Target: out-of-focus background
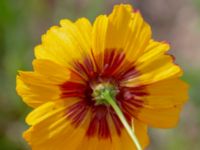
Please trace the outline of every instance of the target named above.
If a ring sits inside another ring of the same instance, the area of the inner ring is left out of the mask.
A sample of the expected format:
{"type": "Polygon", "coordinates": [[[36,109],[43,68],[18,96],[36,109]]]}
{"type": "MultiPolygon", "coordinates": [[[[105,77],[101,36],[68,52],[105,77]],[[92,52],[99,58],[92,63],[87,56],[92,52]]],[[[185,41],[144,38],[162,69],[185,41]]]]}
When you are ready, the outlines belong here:
{"type": "Polygon", "coordinates": [[[33,57],[33,49],[35,45],[39,44],[41,35],[51,26],[59,23],[59,19],[68,18],[75,20],[80,17],[88,17],[92,22],[97,15],[111,12],[113,5],[117,3],[130,3],[140,10],[147,22],[151,24],[154,34],[154,38],[158,40],[165,40],[170,42],[172,48],[171,52],[176,56],[176,61],[184,68],[185,72],[183,79],[190,84],[190,99],[183,111],[180,123],[175,129],[150,129],[151,143],[148,150],[200,150],[200,0],[126,0],[58,0],[0,0],[0,150],[28,150],[30,149],[20,135],[27,127],[24,122],[25,116],[30,110],[20,99],[17,95],[15,89],[15,80],[16,74],[18,69],[26,70],[30,70],[33,57]]]}

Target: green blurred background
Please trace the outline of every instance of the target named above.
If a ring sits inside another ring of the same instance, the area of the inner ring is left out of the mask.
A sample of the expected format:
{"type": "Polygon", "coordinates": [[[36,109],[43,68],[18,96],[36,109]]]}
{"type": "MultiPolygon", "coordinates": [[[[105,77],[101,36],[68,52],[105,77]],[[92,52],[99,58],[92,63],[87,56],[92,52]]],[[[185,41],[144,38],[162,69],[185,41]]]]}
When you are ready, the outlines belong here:
{"type": "Polygon", "coordinates": [[[59,23],[59,19],[68,18],[75,20],[80,17],[88,17],[92,22],[98,14],[109,13],[112,9],[113,5],[117,3],[131,3],[140,10],[146,20],[151,24],[154,34],[154,38],[158,40],[165,40],[170,42],[172,47],[171,51],[176,57],[176,61],[184,68],[185,72],[183,79],[190,84],[190,101],[188,102],[181,115],[181,120],[177,128],[164,130],[158,129],[150,129],[149,133],[151,137],[151,143],[148,150],[200,150],[200,73],[200,0],[129,0],[65,0],[0,0],[0,150],[28,150],[30,149],[20,135],[27,127],[24,122],[24,118],[30,110],[20,99],[17,95],[15,89],[15,81],[17,70],[31,70],[31,62],[33,58],[33,49],[35,45],[39,44],[41,35],[51,26],[59,23]]]}

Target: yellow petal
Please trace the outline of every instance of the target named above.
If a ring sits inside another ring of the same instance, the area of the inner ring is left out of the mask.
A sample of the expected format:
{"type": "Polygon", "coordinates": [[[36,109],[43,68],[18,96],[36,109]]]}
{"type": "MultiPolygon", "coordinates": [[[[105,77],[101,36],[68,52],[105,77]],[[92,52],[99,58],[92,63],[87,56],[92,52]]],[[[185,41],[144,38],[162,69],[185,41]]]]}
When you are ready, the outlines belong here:
{"type": "Polygon", "coordinates": [[[135,107],[130,105],[126,107],[132,115],[135,119],[136,118],[141,121],[150,126],[160,128],[170,128],[176,126],[177,123],[179,119],[180,112],[182,109],[183,104],[187,101],[188,97],[188,85],[179,79],[168,79],[170,80],[165,80],[161,81],[148,85],[146,85],[146,91],[147,95],[139,97],[136,99],[141,101],[141,107],[135,107]]]}
{"type": "Polygon", "coordinates": [[[148,129],[148,128],[147,124],[144,123],[138,120],[133,118],[133,123],[134,131],[138,139],[140,144],[141,144],[142,148],[144,149],[148,146],[149,142],[148,129]]]}
{"type": "Polygon", "coordinates": [[[36,107],[48,101],[53,101],[57,100],[60,96],[61,92],[59,85],[60,85],[69,80],[70,76],[69,71],[64,67],[51,61],[47,60],[38,60],[38,59],[33,61],[34,72],[19,72],[19,74],[17,77],[17,85],[16,89],[18,93],[23,99],[25,103],[32,107],[36,107]]]}
{"type": "Polygon", "coordinates": [[[181,69],[177,64],[176,66],[173,62],[173,58],[171,56],[167,55],[163,55],[152,61],[147,61],[135,67],[138,72],[140,74],[136,77],[123,82],[124,85],[129,86],[133,86],[144,85],[153,83],[166,79],[171,79],[176,78],[181,76],[183,71],[181,69]]]}
{"type": "Polygon", "coordinates": [[[48,101],[53,101],[57,100],[60,96],[60,91],[58,87],[54,85],[49,84],[46,82],[42,82],[44,81],[43,78],[39,77],[36,76],[31,73],[32,75],[30,76],[33,76],[29,78],[30,75],[27,75],[30,73],[26,73],[25,78],[20,77],[22,76],[17,76],[17,84],[16,88],[17,92],[22,98],[25,103],[32,107],[37,107],[44,103],[48,101]],[[35,80],[36,82],[33,81],[35,80]]]}
{"type": "MultiPolygon", "coordinates": [[[[67,150],[65,149],[75,150],[84,137],[85,135],[85,129],[83,128],[74,128],[74,127],[71,123],[71,121],[67,118],[66,111],[68,105],[66,105],[62,103],[51,103],[51,102],[43,105],[34,110],[27,118],[27,122],[32,125],[32,127],[24,133],[24,137],[28,142],[31,146],[33,150],[47,150],[52,149],[67,150]]],[[[83,121],[83,126],[87,125],[88,123],[87,121],[83,121]]]]}
{"type": "Polygon", "coordinates": [[[114,49],[112,48],[119,49],[124,48],[123,45],[125,38],[125,36],[128,30],[130,30],[129,28],[129,24],[131,19],[132,11],[132,9],[130,5],[116,5],[113,10],[111,14],[109,16],[108,28],[106,42],[106,47],[109,49],[114,49]]]}
{"type": "MultiPolygon", "coordinates": [[[[92,32],[92,26],[90,22],[87,18],[82,18],[78,19],[75,23],[75,24],[79,30],[79,31],[82,35],[82,36],[86,43],[89,47],[86,49],[90,51],[91,46],[92,32]]],[[[90,53],[89,51],[88,53],[90,53]]]]}
{"type": "MultiPolygon", "coordinates": [[[[90,32],[88,29],[88,23],[84,23],[81,28],[78,22],[76,24],[66,19],[67,20],[61,20],[61,27],[55,26],[50,29],[46,34],[42,36],[42,44],[38,46],[35,48],[35,52],[36,58],[41,59],[48,59],[56,62],[57,63],[70,67],[74,60],[78,60],[82,58],[84,56],[88,54],[88,53],[91,49],[89,41],[86,37],[85,39],[86,33],[87,35],[86,31],[90,32]],[[82,32],[84,27],[86,32],[82,32]]],[[[90,33],[87,34],[90,35],[90,33]]]]}
{"type": "Polygon", "coordinates": [[[44,76],[45,76],[46,80],[48,80],[48,81],[56,83],[57,85],[65,82],[68,80],[69,80],[70,76],[69,70],[65,67],[48,60],[35,59],[33,62],[33,67],[35,71],[36,72],[44,76]]]}
{"type": "Polygon", "coordinates": [[[163,55],[168,51],[170,47],[168,43],[164,42],[159,42],[152,40],[151,40],[146,48],[144,52],[136,61],[135,65],[139,65],[143,63],[147,63],[147,62],[149,63],[153,61],[163,55]]]}
{"type": "Polygon", "coordinates": [[[106,36],[107,30],[108,18],[106,16],[102,15],[98,17],[97,17],[95,21],[93,26],[92,37],[92,52],[96,60],[93,60],[97,62],[99,66],[97,66],[101,68],[103,67],[104,53],[106,47],[105,46],[106,36]]]}
{"type": "Polygon", "coordinates": [[[185,103],[188,99],[188,86],[186,83],[179,79],[173,79],[169,80],[166,80],[162,81],[146,86],[148,95],[143,98],[142,97],[145,106],[151,108],[164,108],[162,109],[168,108],[172,108],[176,105],[181,105],[185,103]]]}
{"type": "Polygon", "coordinates": [[[161,128],[171,128],[176,126],[179,120],[180,110],[181,112],[182,106],[178,105],[172,108],[168,108],[164,109],[163,108],[159,109],[143,108],[142,107],[138,113],[137,111],[135,117],[139,120],[140,120],[145,123],[152,127],[161,128]]]}
{"type": "MultiPolygon", "coordinates": [[[[77,149],[77,150],[81,150],[83,147],[87,149],[88,150],[101,150],[102,148],[102,146],[105,150],[109,150],[111,149],[116,150],[120,150],[124,149],[129,150],[136,150],[135,144],[133,142],[129,136],[127,132],[124,128],[120,128],[121,134],[117,133],[116,129],[116,125],[115,125],[111,116],[112,115],[108,115],[107,118],[108,123],[111,136],[112,137],[107,139],[101,138],[103,139],[98,138],[98,135],[86,138],[84,138],[82,142],[79,145],[77,149]]],[[[134,133],[135,132],[143,148],[144,148],[149,144],[149,140],[147,132],[147,125],[137,120],[134,120],[133,125],[135,129],[134,133]]]]}
{"type": "Polygon", "coordinates": [[[115,6],[113,12],[109,15],[109,19],[107,35],[106,47],[109,49],[114,49],[112,48],[119,50],[121,49],[126,55],[127,59],[132,62],[136,60],[144,51],[151,37],[151,31],[150,27],[143,19],[139,11],[135,12],[134,12],[131,5],[122,5],[124,4],[115,6]]]}

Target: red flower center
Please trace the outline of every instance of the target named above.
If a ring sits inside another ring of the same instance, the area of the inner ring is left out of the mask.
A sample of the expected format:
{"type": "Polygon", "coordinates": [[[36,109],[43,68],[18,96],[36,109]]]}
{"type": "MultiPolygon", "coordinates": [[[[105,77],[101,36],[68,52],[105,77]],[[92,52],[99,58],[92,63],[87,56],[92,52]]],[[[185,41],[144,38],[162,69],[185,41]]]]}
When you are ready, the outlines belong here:
{"type": "Polygon", "coordinates": [[[97,57],[85,57],[82,63],[80,60],[74,61],[73,65],[72,74],[74,74],[81,80],[77,81],[77,78],[73,78],[61,85],[62,95],[60,96],[64,98],[69,97],[76,97],[81,100],[67,109],[68,118],[71,119],[72,123],[75,127],[79,127],[84,118],[89,111],[91,111],[92,115],[86,135],[89,137],[97,136],[100,138],[111,138],[108,120],[108,114],[111,117],[117,133],[120,137],[121,133],[121,130],[123,127],[118,117],[114,111],[111,106],[101,99],[98,92],[102,88],[109,88],[113,93],[113,97],[115,98],[116,102],[121,109],[129,123],[131,122],[131,118],[135,115],[135,111],[143,106],[143,102],[140,97],[147,95],[145,88],[145,86],[129,87],[122,85],[122,82],[135,77],[139,75],[139,72],[134,68],[134,63],[130,63],[122,52],[114,50],[106,50],[102,58],[102,54],[97,57]]]}

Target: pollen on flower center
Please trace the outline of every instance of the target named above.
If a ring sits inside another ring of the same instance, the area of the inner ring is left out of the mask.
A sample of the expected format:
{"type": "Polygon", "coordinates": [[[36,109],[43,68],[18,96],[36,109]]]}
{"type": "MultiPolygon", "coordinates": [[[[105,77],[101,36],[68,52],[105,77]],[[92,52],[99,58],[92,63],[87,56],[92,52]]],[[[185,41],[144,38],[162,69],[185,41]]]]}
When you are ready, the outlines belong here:
{"type": "Polygon", "coordinates": [[[109,82],[102,82],[104,83],[100,83],[96,85],[93,87],[92,88],[93,90],[92,95],[94,102],[95,100],[95,105],[99,105],[104,104],[109,105],[109,104],[103,95],[103,92],[108,91],[112,98],[115,99],[116,96],[119,91],[117,87],[118,86],[116,86],[113,84],[109,82]]]}

